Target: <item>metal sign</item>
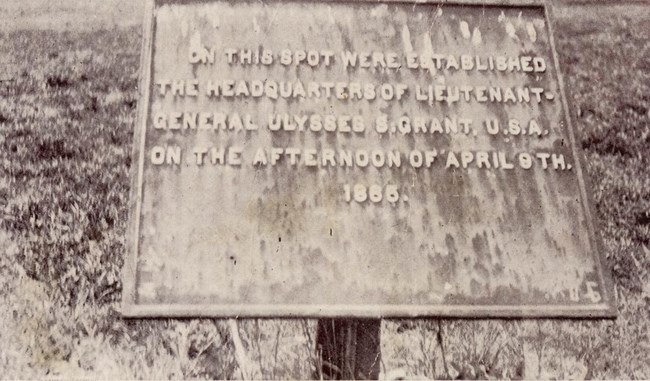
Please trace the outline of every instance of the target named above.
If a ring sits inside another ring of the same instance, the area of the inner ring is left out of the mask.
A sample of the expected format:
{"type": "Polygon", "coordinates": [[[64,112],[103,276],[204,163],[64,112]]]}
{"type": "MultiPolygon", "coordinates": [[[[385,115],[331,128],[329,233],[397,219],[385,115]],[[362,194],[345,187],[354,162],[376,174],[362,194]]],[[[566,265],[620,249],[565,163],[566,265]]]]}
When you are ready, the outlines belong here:
{"type": "Polygon", "coordinates": [[[124,272],[125,288],[123,313],[128,316],[351,316],[355,317],[438,316],[494,317],[499,316],[612,316],[613,298],[602,264],[581,163],[570,119],[546,8],[536,3],[490,4],[383,1],[189,1],[159,0],[150,2],[145,29],[139,118],[136,128],[129,257],[124,272]]]}

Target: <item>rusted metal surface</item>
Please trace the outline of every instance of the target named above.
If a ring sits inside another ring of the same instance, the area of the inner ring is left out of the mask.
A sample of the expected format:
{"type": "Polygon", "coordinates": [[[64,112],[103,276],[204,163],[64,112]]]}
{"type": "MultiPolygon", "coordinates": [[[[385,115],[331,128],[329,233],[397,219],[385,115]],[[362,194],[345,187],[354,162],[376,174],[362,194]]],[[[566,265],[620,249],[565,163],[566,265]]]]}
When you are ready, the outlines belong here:
{"type": "Polygon", "coordinates": [[[147,29],[141,120],[136,132],[136,171],[133,193],[131,257],[125,271],[125,314],[132,316],[496,316],[611,316],[613,300],[603,272],[583,180],[544,6],[499,6],[388,2],[204,1],[166,1],[152,4],[151,27],[147,29]],[[269,114],[299,116],[326,115],[358,117],[363,121],[363,132],[345,131],[353,122],[344,120],[338,131],[319,130],[271,131],[268,126],[269,114]],[[246,81],[250,93],[253,81],[293,83],[292,97],[246,96],[205,97],[206,82],[246,81]],[[174,129],[156,118],[174,112],[223,114],[234,120],[235,112],[243,121],[243,129],[235,123],[232,130],[189,128],[174,129]],[[344,68],[340,52],[355,52],[382,52],[385,62],[395,52],[400,63],[399,68],[344,68]],[[406,57],[414,53],[420,57],[435,54],[472,57],[474,69],[448,67],[449,59],[438,68],[409,68],[406,57]],[[281,50],[332,52],[331,64],[301,65],[279,63],[281,50]],[[268,50],[277,56],[272,64],[228,64],[227,48],[268,50]],[[348,83],[346,97],[303,96],[294,88],[296,83],[348,83]],[[208,153],[200,166],[192,150],[228,149],[241,147],[241,163],[212,164],[208,153]],[[198,96],[160,94],[160,80],[198,80],[198,96]],[[469,97],[455,102],[429,100],[439,85],[451,88],[472,87],[469,97]],[[492,56],[516,57],[524,70],[477,69],[492,56]],[[154,149],[181,149],[181,163],[154,163],[154,149]],[[190,63],[188,58],[197,47],[215,47],[215,63],[190,63]],[[349,85],[355,83],[377,85],[376,99],[354,96],[349,85]],[[381,84],[407,88],[400,100],[381,98],[381,84]],[[444,118],[472,120],[467,129],[445,130],[444,118]],[[272,148],[301,150],[294,166],[285,150],[271,166],[272,148]],[[539,100],[526,101],[517,91],[524,88],[543,89],[539,100]],[[503,100],[484,101],[482,88],[501,88],[503,100]],[[341,151],[361,155],[354,166],[342,165],[341,151]],[[490,134],[484,124],[489,118],[501,122],[497,134],[490,134]],[[426,121],[427,132],[414,132],[416,117],[426,121]],[[401,164],[388,167],[389,152],[400,154],[401,164]],[[270,163],[252,165],[260,148],[270,163]],[[507,127],[510,119],[520,120],[524,133],[507,127]],[[521,99],[503,101],[507,87],[521,99]],[[443,132],[431,132],[434,118],[442,123],[443,132]],[[384,114],[388,123],[385,133],[377,119],[384,114]],[[366,166],[361,152],[377,156],[366,166]],[[246,116],[259,128],[246,131],[246,116]],[[323,158],[328,150],[336,151],[334,161],[323,158]],[[412,131],[399,124],[408,116],[412,131]],[[530,169],[521,154],[533,157],[530,169]],[[366,198],[355,188],[366,187],[366,198]],[[375,184],[373,201],[367,193],[375,184]],[[529,124],[534,119],[540,132],[529,124]]]}

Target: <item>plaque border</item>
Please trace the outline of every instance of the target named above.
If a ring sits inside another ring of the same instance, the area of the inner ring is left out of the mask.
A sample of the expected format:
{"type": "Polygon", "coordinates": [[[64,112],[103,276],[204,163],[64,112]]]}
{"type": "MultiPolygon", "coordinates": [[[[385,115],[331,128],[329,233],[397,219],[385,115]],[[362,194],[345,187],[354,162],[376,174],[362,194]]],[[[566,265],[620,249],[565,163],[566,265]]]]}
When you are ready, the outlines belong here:
{"type": "MultiPolygon", "coordinates": [[[[139,95],[133,142],[130,192],[126,244],[127,252],[122,273],[123,289],[120,313],[127,318],[265,318],[433,318],[437,317],[462,318],[617,318],[616,300],[611,273],[604,257],[604,245],[598,232],[599,224],[592,213],[593,197],[585,189],[592,189],[590,180],[583,173],[586,160],[584,153],[577,148],[571,102],[566,95],[564,79],[556,49],[554,27],[552,20],[553,6],[545,0],[381,0],[316,0],[322,3],[348,3],[397,4],[515,8],[534,8],[541,9],[545,21],[560,94],[562,111],[567,124],[568,135],[579,185],[582,207],[585,214],[589,241],[597,252],[592,254],[601,286],[602,302],[593,304],[547,304],[529,305],[467,304],[438,304],[434,305],[388,304],[355,305],[339,304],[137,304],[136,290],[142,191],[145,155],[144,151],[147,120],[151,101],[150,97],[153,51],[153,38],[155,31],[154,14],[157,4],[185,4],[210,2],[210,0],[146,0],[143,27],[138,88],[139,95]]],[[[306,0],[264,0],[268,2],[309,2],[306,0]]]]}

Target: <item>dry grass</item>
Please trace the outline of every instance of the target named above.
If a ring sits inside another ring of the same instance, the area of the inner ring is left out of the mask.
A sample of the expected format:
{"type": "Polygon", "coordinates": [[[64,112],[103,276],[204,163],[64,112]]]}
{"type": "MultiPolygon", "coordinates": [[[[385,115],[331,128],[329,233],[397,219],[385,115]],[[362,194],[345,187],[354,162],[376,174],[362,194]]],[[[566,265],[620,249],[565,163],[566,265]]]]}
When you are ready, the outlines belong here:
{"type": "MultiPolygon", "coordinates": [[[[136,100],[136,84],[140,35],[138,27],[112,27],[137,22],[139,6],[123,2],[125,11],[116,11],[109,3],[66,0],[58,3],[30,0],[20,9],[16,0],[0,3],[0,13],[9,15],[10,22],[0,29],[0,52],[5,62],[13,62],[12,81],[0,83],[0,207],[2,211],[0,237],[0,378],[41,378],[45,377],[129,379],[206,378],[242,378],[226,322],[209,320],[174,320],[126,321],[117,312],[121,295],[120,269],[123,265],[132,131],[136,100]],[[45,11],[58,15],[55,22],[45,21],[45,11]]],[[[650,378],[650,214],[650,6],[558,7],[558,46],[593,184],[592,190],[619,301],[619,318],[614,321],[386,321],[382,328],[383,374],[444,378],[650,378]]],[[[273,379],[308,377],[318,364],[313,355],[314,321],[240,321],[239,333],[252,365],[250,377],[273,379]]]]}

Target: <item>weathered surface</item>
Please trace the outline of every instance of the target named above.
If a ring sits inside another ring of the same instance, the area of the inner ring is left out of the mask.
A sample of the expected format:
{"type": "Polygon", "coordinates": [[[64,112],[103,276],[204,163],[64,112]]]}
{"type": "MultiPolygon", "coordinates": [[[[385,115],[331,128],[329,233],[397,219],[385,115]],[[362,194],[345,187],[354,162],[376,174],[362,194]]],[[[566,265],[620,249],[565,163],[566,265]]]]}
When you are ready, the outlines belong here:
{"type": "Polygon", "coordinates": [[[143,125],[139,126],[139,164],[133,222],[133,254],[127,272],[127,315],[354,315],[358,316],[463,315],[608,315],[612,301],[603,279],[579,161],[565,109],[547,23],[542,7],[494,7],[388,3],[216,2],[165,2],[154,7],[153,27],[143,125]],[[382,52],[384,61],[394,52],[400,65],[394,68],[344,67],[342,53],[382,52]],[[323,126],[318,132],[313,121],[293,131],[270,131],[269,115],[321,116],[323,126]],[[227,63],[228,48],[272,51],[273,64],[227,63]],[[217,112],[227,116],[226,129],[183,127],[182,118],[210,112],[209,126],[216,126],[217,112]],[[197,96],[162,93],[160,82],[197,79],[197,96]],[[438,68],[413,68],[412,53],[421,57],[434,54],[458,57],[457,69],[446,57],[438,68]],[[283,48],[294,58],[301,51],[320,51],[319,64],[281,64],[283,48]],[[233,96],[206,97],[207,82],[224,83],[234,79],[233,96]],[[205,48],[215,50],[214,63],[192,63],[192,52],[205,48]],[[376,97],[354,94],[351,83],[375,85],[376,97]],[[497,56],[516,59],[522,69],[498,70],[497,56]],[[324,131],[327,115],[351,118],[338,124],[337,131],[324,131]],[[249,95],[257,80],[265,86],[262,96],[247,95],[239,81],[245,81],[249,95]],[[213,162],[212,148],[225,150],[225,164],[213,162]],[[484,121],[498,119],[500,128],[492,135],[484,121]],[[308,82],[319,84],[320,97],[309,96],[308,82]],[[277,100],[265,88],[272,81],[279,83],[277,100]],[[390,100],[381,97],[383,83],[396,92],[390,100]],[[356,116],[364,130],[347,132],[356,116]],[[282,82],[291,83],[291,96],[282,96],[282,82]],[[462,68],[462,56],[471,56],[473,68],[462,68]],[[175,111],[179,113],[181,129],[171,129],[175,111]],[[399,165],[388,166],[390,152],[400,157],[399,165]],[[417,117],[425,121],[426,132],[416,131],[417,117]],[[336,83],[346,83],[343,97],[337,97],[336,83]],[[286,148],[300,150],[293,165],[286,148]],[[353,155],[353,165],[345,164],[341,152],[353,155]],[[241,153],[228,163],[228,151],[241,149],[241,153]],[[458,90],[459,101],[441,99],[458,90]],[[501,89],[499,99],[482,88],[501,89]],[[181,152],[179,165],[176,156],[164,156],[168,150],[181,152]],[[298,80],[305,86],[305,97],[295,88],[298,80]],[[519,120],[522,130],[509,126],[509,120],[519,120]],[[327,82],[332,82],[331,96],[324,95],[327,82]],[[396,99],[400,84],[406,87],[401,99],[396,99]],[[441,97],[434,95],[439,85],[446,86],[441,97]],[[273,165],[273,149],[283,149],[273,165]],[[194,152],[206,152],[200,165],[194,152]],[[529,100],[518,92],[529,88],[529,100]],[[441,123],[442,131],[435,131],[435,119],[441,123]],[[366,192],[375,186],[373,201],[366,192]],[[327,159],[327,150],[335,152],[333,160],[327,159]],[[332,51],[329,66],[322,61],[332,51]],[[472,87],[465,99],[463,86],[472,87]],[[455,121],[459,131],[444,121],[455,121]],[[382,116],[389,122],[384,132],[382,116]],[[364,166],[363,151],[369,158],[364,166]]]}

